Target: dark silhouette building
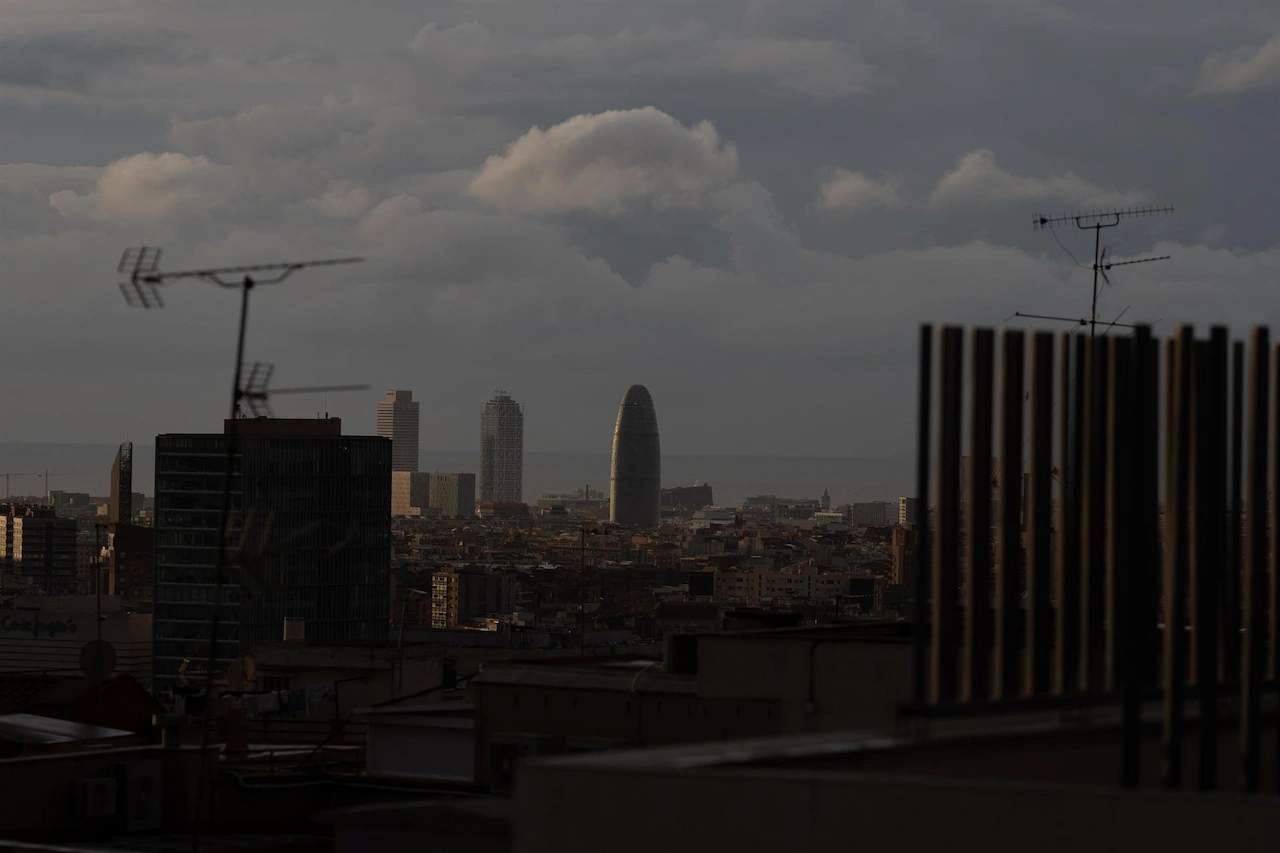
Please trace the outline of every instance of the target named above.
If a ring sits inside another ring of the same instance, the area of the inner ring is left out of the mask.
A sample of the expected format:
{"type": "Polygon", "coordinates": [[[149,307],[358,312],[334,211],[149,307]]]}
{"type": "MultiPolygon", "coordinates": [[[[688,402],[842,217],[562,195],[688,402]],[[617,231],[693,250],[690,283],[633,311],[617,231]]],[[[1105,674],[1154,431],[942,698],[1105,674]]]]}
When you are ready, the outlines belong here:
{"type": "Polygon", "coordinates": [[[111,469],[108,521],[112,524],[129,524],[133,521],[132,493],[132,442],[125,442],[120,445],[111,469]]]}
{"type": "Polygon", "coordinates": [[[643,385],[633,385],[628,389],[621,403],[616,424],[612,451],[610,521],[617,524],[644,527],[655,527],[659,524],[660,504],[661,456],[656,411],[649,391],[643,385]]]}
{"type": "MultiPolygon", "coordinates": [[[[261,418],[239,420],[240,435],[232,494],[228,557],[216,657],[219,670],[257,644],[281,640],[285,617],[305,620],[306,637],[320,641],[379,640],[387,637],[389,603],[392,442],[382,437],[342,435],[339,419],[298,420],[261,418]]],[[[158,687],[172,686],[184,658],[197,670],[205,667],[226,444],[225,433],[157,436],[154,616],[154,680],[158,687]]]]}
{"type": "Polygon", "coordinates": [[[683,510],[698,510],[715,504],[711,485],[696,485],[684,487],[674,487],[660,490],[660,501],[662,509],[683,510]]]}

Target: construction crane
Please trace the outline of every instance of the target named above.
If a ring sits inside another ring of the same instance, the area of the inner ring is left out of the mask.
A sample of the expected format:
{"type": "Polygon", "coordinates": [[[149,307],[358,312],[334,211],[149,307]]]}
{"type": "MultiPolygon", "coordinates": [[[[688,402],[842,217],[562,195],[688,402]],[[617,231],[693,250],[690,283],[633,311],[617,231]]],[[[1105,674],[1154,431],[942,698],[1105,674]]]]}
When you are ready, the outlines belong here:
{"type": "Polygon", "coordinates": [[[39,477],[44,475],[37,472],[1,472],[5,479],[5,497],[6,501],[10,499],[10,478],[14,476],[22,477],[27,476],[32,476],[39,477]]]}
{"type": "Polygon", "coordinates": [[[51,472],[46,469],[44,472],[0,472],[5,478],[5,482],[6,492],[5,499],[9,500],[11,495],[10,486],[10,478],[14,476],[22,477],[26,476],[43,478],[45,483],[46,490],[45,501],[51,501],[50,477],[55,476],[85,476],[87,472],[75,472],[55,471],[51,472]]]}

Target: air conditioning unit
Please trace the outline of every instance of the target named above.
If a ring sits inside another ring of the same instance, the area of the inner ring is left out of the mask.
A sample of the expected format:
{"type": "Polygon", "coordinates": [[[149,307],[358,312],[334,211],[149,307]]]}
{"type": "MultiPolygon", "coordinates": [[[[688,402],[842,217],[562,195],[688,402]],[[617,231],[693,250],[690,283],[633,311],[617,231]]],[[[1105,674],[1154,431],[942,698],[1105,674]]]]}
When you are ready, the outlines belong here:
{"type": "Polygon", "coordinates": [[[75,791],[75,816],[79,818],[100,818],[115,816],[117,809],[116,795],[117,791],[116,779],[111,778],[85,778],[77,780],[75,791]]]}

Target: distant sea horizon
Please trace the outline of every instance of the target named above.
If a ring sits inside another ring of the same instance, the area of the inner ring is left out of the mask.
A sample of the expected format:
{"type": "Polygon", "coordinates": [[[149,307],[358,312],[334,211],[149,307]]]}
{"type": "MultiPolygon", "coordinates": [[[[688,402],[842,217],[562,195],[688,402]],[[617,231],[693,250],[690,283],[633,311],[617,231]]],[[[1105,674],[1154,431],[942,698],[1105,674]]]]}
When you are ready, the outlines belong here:
{"type": "MultiPolygon", "coordinates": [[[[748,496],[772,494],[781,497],[816,498],[828,489],[834,506],[855,501],[892,500],[909,493],[914,474],[914,460],[907,454],[878,458],[693,454],[664,454],[662,460],[662,487],[710,484],[717,504],[736,507],[748,496]]],[[[24,442],[0,442],[0,472],[50,472],[51,489],[106,495],[116,445],[24,442]]],[[[543,493],[570,493],[585,486],[608,493],[610,458],[608,452],[586,453],[525,450],[524,500],[531,504],[543,493]]],[[[478,473],[479,450],[420,450],[419,470],[478,473]]],[[[134,444],[134,491],[154,494],[154,445],[134,444]]],[[[44,494],[42,477],[13,476],[10,487],[13,496],[44,494]]]]}

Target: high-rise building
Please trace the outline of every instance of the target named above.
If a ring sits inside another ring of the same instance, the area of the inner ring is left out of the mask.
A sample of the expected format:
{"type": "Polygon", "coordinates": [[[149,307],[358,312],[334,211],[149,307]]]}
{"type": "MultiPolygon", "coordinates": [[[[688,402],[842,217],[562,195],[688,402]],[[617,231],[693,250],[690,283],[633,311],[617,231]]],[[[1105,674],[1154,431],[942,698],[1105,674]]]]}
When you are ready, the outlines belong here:
{"type": "MultiPolygon", "coordinates": [[[[339,419],[297,420],[241,419],[228,536],[237,553],[224,575],[216,661],[219,671],[257,644],[281,639],[285,618],[304,619],[306,635],[320,641],[377,640],[387,638],[390,586],[391,442],[379,437],[342,435],[339,419]]],[[[225,434],[168,434],[156,438],[156,501],[154,591],[154,651],[156,686],[172,686],[184,658],[201,671],[208,656],[207,631],[213,608],[214,574],[227,438],[225,434]]]]}
{"type": "Polygon", "coordinates": [[[377,435],[392,440],[392,471],[417,472],[419,463],[419,403],[412,400],[412,392],[407,390],[388,390],[378,404],[377,415],[377,435]]]}
{"type": "Polygon", "coordinates": [[[429,475],[429,506],[446,518],[475,516],[475,475],[471,473],[444,473],[434,472],[429,475]]]}
{"type": "Polygon", "coordinates": [[[655,527],[660,523],[661,455],[656,411],[649,391],[643,385],[633,385],[627,391],[621,403],[616,423],[612,451],[610,519],[613,523],[632,526],[655,527]]]}
{"type": "Polygon", "coordinates": [[[892,502],[880,501],[855,502],[848,505],[848,522],[856,526],[893,526],[899,514],[899,505],[892,502]]]}
{"type": "Polygon", "coordinates": [[[132,497],[132,442],[125,442],[120,445],[111,468],[109,505],[108,510],[108,522],[112,524],[130,524],[133,518],[132,497]]]}
{"type": "Polygon", "coordinates": [[[699,510],[714,504],[712,487],[708,485],[694,485],[696,486],[666,488],[660,490],[660,503],[662,508],[678,510],[699,510]]]}
{"type": "Polygon", "coordinates": [[[423,510],[430,506],[430,488],[431,474],[423,472],[393,471],[391,484],[392,492],[391,513],[397,517],[410,517],[424,515],[423,510]]]}
{"type": "Polygon", "coordinates": [[[475,515],[475,473],[407,472],[392,472],[392,515],[399,517],[411,517],[433,515],[448,517],[465,517],[475,515]]]}
{"type": "Polygon", "coordinates": [[[57,517],[51,507],[14,505],[0,507],[0,541],[3,545],[0,561],[9,564],[8,572],[20,578],[26,578],[47,595],[68,595],[77,593],[77,525],[74,519],[57,517]]]}
{"type": "Polygon", "coordinates": [[[505,392],[499,390],[482,408],[481,423],[480,500],[487,503],[517,503],[523,501],[523,408],[505,392]]]}
{"type": "Polygon", "coordinates": [[[918,543],[919,531],[913,526],[905,526],[895,527],[892,534],[891,547],[892,577],[895,584],[910,584],[914,578],[915,556],[918,543]]]}
{"type": "Polygon", "coordinates": [[[908,497],[900,497],[898,501],[898,509],[897,520],[898,526],[904,527],[910,524],[916,524],[916,512],[917,502],[916,498],[908,497]]]}
{"type": "Polygon", "coordinates": [[[454,629],[485,618],[509,618],[515,609],[520,585],[512,573],[481,568],[452,566],[433,572],[432,577],[431,624],[432,629],[454,629]]]}

